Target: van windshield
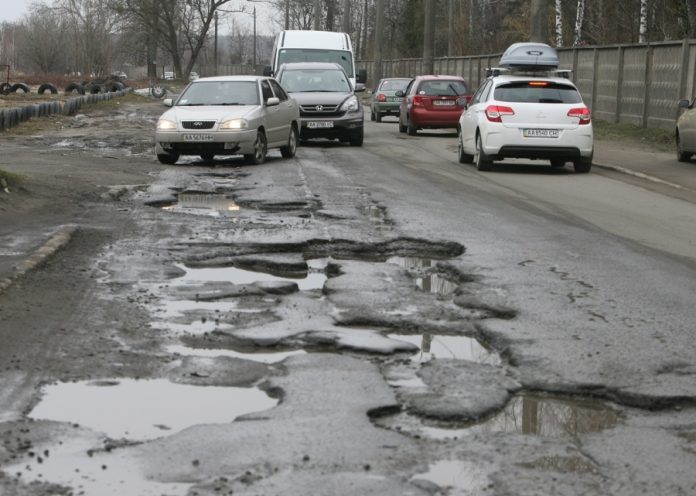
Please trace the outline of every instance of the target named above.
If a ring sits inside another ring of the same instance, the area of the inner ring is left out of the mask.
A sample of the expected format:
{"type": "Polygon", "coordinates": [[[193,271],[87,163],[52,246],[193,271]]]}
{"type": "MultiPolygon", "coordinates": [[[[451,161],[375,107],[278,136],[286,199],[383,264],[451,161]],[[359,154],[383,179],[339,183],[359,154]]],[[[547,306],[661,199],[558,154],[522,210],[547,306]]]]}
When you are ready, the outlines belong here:
{"type": "Polygon", "coordinates": [[[276,67],[280,67],[282,64],[298,62],[327,62],[338,63],[343,69],[349,77],[353,77],[353,67],[352,52],[341,50],[314,49],[292,48],[285,48],[279,50],[277,63],[276,67]]]}
{"type": "Polygon", "coordinates": [[[278,81],[288,93],[309,92],[337,92],[346,93],[351,92],[351,86],[344,72],[337,68],[335,69],[314,69],[284,70],[280,75],[278,81]]]}

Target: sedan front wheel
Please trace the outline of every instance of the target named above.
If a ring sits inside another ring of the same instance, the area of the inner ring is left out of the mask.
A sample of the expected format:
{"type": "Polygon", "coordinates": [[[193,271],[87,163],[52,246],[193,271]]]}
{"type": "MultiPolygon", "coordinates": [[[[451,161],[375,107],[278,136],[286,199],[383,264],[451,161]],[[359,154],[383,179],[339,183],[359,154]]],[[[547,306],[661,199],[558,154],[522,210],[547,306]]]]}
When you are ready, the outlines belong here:
{"type": "Polygon", "coordinates": [[[244,155],[245,160],[254,165],[259,165],[264,163],[266,158],[267,150],[267,142],[266,137],[263,131],[259,129],[254,145],[254,153],[244,155]]]}

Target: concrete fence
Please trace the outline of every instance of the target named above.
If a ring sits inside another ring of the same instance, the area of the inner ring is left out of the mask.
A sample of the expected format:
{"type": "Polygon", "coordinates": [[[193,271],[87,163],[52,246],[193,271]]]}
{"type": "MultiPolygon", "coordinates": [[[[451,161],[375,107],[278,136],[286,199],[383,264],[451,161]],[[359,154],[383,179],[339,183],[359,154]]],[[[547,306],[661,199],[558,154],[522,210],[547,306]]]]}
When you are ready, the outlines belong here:
{"type": "Polygon", "coordinates": [[[0,109],[0,132],[13,127],[34,117],[40,117],[54,114],[73,115],[78,112],[83,104],[92,103],[111,99],[117,96],[123,96],[131,92],[131,88],[114,92],[82,95],[70,98],[63,101],[56,101],[32,104],[19,107],[7,108],[0,109]]]}
{"type": "MultiPolygon", "coordinates": [[[[597,119],[618,123],[628,123],[645,127],[673,128],[679,112],[678,99],[693,99],[696,95],[696,40],[644,44],[567,48],[558,49],[561,69],[572,69],[572,79],[578,87],[586,103],[597,119]]],[[[500,54],[442,58],[434,59],[435,74],[450,74],[464,76],[474,91],[485,78],[485,68],[498,66],[500,54]]],[[[407,77],[423,74],[423,59],[396,59],[382,61],[382,77],[407,77]]],[[[369,77],[374,77],[376,65],[375,61],[358,61],[357,67],[367,69],[369,77]]],[[[368,88],[375,84],[375,80],[370,80],[368,88]]]]}

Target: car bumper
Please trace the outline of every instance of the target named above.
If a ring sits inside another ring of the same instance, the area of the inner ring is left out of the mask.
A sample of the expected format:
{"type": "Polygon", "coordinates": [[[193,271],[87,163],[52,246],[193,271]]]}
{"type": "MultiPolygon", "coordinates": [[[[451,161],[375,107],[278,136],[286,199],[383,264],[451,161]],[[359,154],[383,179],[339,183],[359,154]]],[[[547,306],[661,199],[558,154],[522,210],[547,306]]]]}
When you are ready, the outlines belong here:
{"type": "Polygon", "coordinates": [[[364,125],[364,117],[361,113],[348,116],[332,117],[301,117],[301,128],[300,135],[301,139],[325,138],[336,139],[346,138],[353,135],[361,133],[364,125]]]}
{"type": "Polygon", "coordinates": [[[409,119],[416,127],[423,128],[457,128],[460,117],[464,109],[434,110],[412,107],[409,114],[409,119]]]}
{"type": "Polygon", "coordinates": [[[499,158],[538,158],[542,159],[591,157],[593,153],[593,135],[592,128],[583,126],[572,129],[562,129],[559,138],[524,138],[521,128],[506,128],[502,127],[489,131],[483,135],[483,149],[487,155],[499,158]]]}
{"type": "Polygon", "coordinates": [[[177,131],[172,132],[164,131],[157,131],[155,137],[156,144],[166,153],[176,153],[180,155],[198,155],[210,153],[219,155],[246,154],[254,154],[254,145],[257,134],[256,129],[240,131],[183,132],[177,131]],[[195,135],[199,140],[193,139],[195,135]]]}
{"type": "Polygon", "coordinates": [[[376,113],[385,114],[398,115],[400,112],[400,102],[379,102],[372,104],[373,111],[376,113]]]}

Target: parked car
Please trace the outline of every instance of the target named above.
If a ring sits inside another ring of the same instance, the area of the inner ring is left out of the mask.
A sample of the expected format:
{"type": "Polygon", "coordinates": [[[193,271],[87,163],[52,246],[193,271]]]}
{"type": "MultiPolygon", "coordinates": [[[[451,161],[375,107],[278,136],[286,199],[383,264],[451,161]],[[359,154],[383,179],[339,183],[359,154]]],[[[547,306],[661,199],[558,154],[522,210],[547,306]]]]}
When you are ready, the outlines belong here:
{"type": "Polygon", "coordinates": [[[126,73],[122,71],[116,71],[111,74],[112,78],[120,80],[127,80],[127,78],[128,78],[126,73]]]}
{"type": "Polygon", "coordinates": [[[690,160],[692,155],[696,153],[696,99],[692,102],[685,100],[680,100],[678,104],[679,108],[686,109],[679,117],[676,124],[675,137],[677,159],[681,162],[686,162],[690,160]]]}
{"type": "Polygon", "coordinates": [[[398,116],[399,114],[400,103],[403,99],[403,97],[396,96],[396,92],[405,90],[411,78],[387,78],[380,80],[373,92],[370,105],[371,109],[371,121],[381,122],[382,117],[391,115],[398,116]]]}
{"type": "MultiPolygon", "coordinates": [[[[484,81],[459,119],[458,134],[458,158],[461,163],[475,163],[479,170],[490,170],[494,161],[509,158],[544,159],[549,160],[552,167],[563,167],[568,161],[573,162],[575,171],[581,173],[589,172],[592,164],[593,150],[593,130],[590,113],[575,85],[567,78],[555,76],[552,61],[549,66],[535,66],[542,59],[534,55],[537,59],[524,63],[523,59],[514,59],[520,63],[511,65],[509,73],[499,70],[495,71],[484,81]]],[[[522,45],[520,52],[533,54],[544,53],[553,49],[547,45],[526,43],[513,45],[522,45]]],[[[505,53],[500,61],[503,66],[506,59],[505,53]]]]}
{"type": "Polygon", "coordinates": [[[173,106],[158,119],[156,130],[156,153],[159,161],[166,164],[173,164],[183,155],[197,155],[206,160],[212,160],[215,155],[228,155],[243,154],[246,160],[254,164],[264,163],[269,148],[279,148],[283,157],[288,158],[295,156],[299,133],[300,120],[298,104],[285,92],[275,79],[261,76],[223,76],[202,78],[189,83],[175,102],[170,99],[163,100],[166,106],[173,106]]]}
{"type": "Polygon", "coordinates": [[[356,83],[357,88],[353,88],[347,75],[341,66],[335,63],[303,62],[283,64],[276,75],[278,81],[283,87],[298,103],[300,107],[301,124],[300,139],[305,140],[317,138],[337,139],[343,142],[348,142],[353,146],[362,146],[364,137],[364,123],[363,108],[354,91],[364,91],[364,84],[356,83]]]}
{"type": "Polygon", "coordinates": [[[176,76],[174,72],[170,71],[165,71],[164,74],[164,79],[167,80],[172,80],[176,79],[176,76]]]}
{"type": "Polygon", "coordinates": [[[468,86],[463,78],[458,76],[442,76],[424,75],[412,79],[408,84],[405,90],[396,92],[395,96],[404,98],[400,103],[399,118],[399,131],[415,136],[419,129],[446,128],[456,129],[459,118],[471,96],[468,86]]]}

